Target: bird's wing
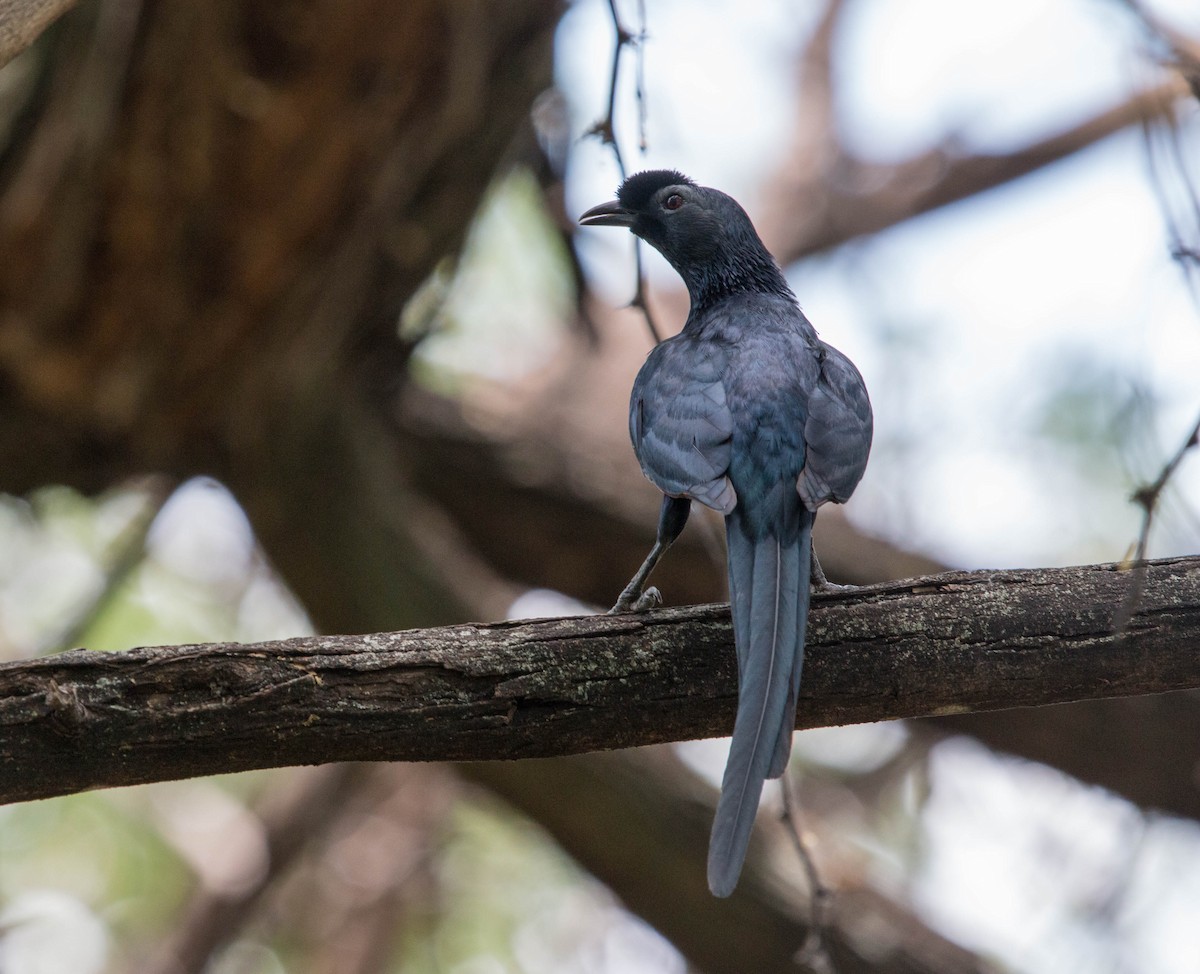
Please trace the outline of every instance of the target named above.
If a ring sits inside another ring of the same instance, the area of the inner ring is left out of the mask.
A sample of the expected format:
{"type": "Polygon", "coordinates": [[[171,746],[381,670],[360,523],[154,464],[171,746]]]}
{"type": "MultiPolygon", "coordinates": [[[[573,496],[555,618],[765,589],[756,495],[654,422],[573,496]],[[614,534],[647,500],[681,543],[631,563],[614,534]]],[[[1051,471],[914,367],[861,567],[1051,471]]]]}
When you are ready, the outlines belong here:
{"type": "Polygon", "coordinates": [[[655,347],[639,374],[633,389],[630,406],[630,436],[644,474],[666,494],[691,498],[726,515],[734,509],[737,497],[727,475],[729,468],[733,422],[721,377],[723,363],[719,354],[692,344],[670,340],[655,347]]]}
{"type": "Polygon", "coordinates": [[[804,432],[805,444],[805,464],[797,480],[797,488],[806,507],[814,511],[827,500],[844,503],[850,496],[864,473],[873,434],[873,416],[865,385],[859,371],[845,355],[822,342],[819,349],[820,369],[817,382],[809,394],[804,432]]]}

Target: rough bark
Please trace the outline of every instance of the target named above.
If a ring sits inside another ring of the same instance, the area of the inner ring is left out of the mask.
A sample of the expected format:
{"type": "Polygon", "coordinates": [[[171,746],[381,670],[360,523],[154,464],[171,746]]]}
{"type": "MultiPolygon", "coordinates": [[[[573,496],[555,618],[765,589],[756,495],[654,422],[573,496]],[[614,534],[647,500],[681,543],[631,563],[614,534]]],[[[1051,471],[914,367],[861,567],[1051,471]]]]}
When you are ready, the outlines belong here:
{"type": "MultiPolygon", "coordinates": [[[[254,645],[165,647],[110,654],[75,651],[37,661],[0,665],[0,799],[25,800],[92,788],[257,768],[347,760],[488,760],[559,755],[728,734],[736,704],[736,679],[727,606],[700,606],[629,616],[600,616],[347,637],[315,637],[254,645]]],[[[798,728],[1023,706],[1200,687],[1194,644],[1200,631],[1200,558],[1154,561],[1128,625],[1115,636],[1132,575],[1113,565],[1017,572],[957,573],[814,598],[798,728]]]]}
{"type": "Polygon", "coordinates": [[[5,64],[28,47],[46,27],[74,5],[74,0],[0,0],[0,67],[5,64]]]}

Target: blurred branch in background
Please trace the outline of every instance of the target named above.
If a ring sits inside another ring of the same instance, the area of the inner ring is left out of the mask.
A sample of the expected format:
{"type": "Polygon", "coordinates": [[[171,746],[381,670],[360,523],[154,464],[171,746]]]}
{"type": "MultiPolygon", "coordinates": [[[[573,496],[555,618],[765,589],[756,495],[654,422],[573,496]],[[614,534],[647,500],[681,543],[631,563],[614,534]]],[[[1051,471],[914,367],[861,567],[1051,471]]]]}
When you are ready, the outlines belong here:
{"type": "Polygon", "coordinates": [[[1197,52],[1200,48],[1200,42],[1195,38],[1187,36],[1156,15],[1140,0],[1121,0],[1141,24],[1147,36],[1158,49],[1156,55],[1160,63],[1178,72],[1187,83],[1196,99],[1200,102],[1200,56],[1197,52]]]}
{"type": "MultiPolygon", "coordinates": [[[[630,908],[648,919],[705,974],[786,974],[797,970],[797,953],[809,938],[810,905],[801,892],[804,883],[778,822],[761,815],[741,882],[730,899],[716,899],[709,894],[703,869],[717,790],[691,774],[675,754],[661,747],[626,752],[524,762],[508,767],[493,763],[465,765],[462,773],[484,785],[541,824],[564,850],[616,892],[630,908]]],[[[830,914],[829,949],[840,974],[986,974],[998,969],[931,930],[920,918],[875,889],[850,855],[842,859],[829,855],[820,864],[838,892],[830,914]]],[[[822,786],[814,782],[809,802],[818,805],[822,786]]]]}
{"type": "MultiPolygon", "coordinates": [[[[823,134],[835,140],[818,158],[824,163],[815,171],[807,155],[795,152],[786,160],[778,178],[774,199],[784,199],[771,211],[787,218],[766,220],[762,236],[784,264],[825,251],[856,238],[881,231],[928,212],[997,188],[1073,155],[1130,126],[1167,117],[1173,105],[1188,89],[1180,79],[1137,93],[1083,121],[1009,153],[965,155],[951,146],[936,147],[900,162],[876,163],[857,158],[836,140],[836,131],[823,134]]],[[[822,134],[807,132],[800,144],[805,148],[822,134]]]]}
{"type": "Polygon", "coordinates": [[[206,882],[201,871],[175,930],[164,943],[143,950],[151,956],[131,960],[129,974],[200,974],[216,965],[222,952],[244,935],[268,936],[270,928],[287,927],[305,944],[306,970],[343,974],[377,971],[394,950],[403,927],[402,899],[420,895],[430,882],[427,872],[436,834],[460,788],[446,770],[430,766],[368,765],[350,764],[293,770],[287,777],[277,778],[248,812],[261,831],[262,854],[256,857],[236,848],[206,851],[207,857],[236,856],[218,884],[206,882]],[[329,937],[337,949],[325,946],[329,937]]]}
{"type": "Polygon", "coordinates": [[[1081,782],[1101,787],[1147,810],[1200,821],[1200,789],[1196,781],[1197,752],[1196,741],[1200,739],[1200,693],[1184,692],[1040,707],[1035,710],[1010,710],[976,714],[944,715],[913,722],[914,732],[967,734],[991,748],[1060,769],[1081,782]]]}
{"type": "MultiPolygon", "coordinates": [[[[766,197],[772,200],[759,231],[783,265],[833,248],[861,236],[877,233],[927,212],[1002,186],[1079,152],[1132,125],[1147,125],[1171,119],[1175,104],[1189,89],[1181,78],[1140,91],[1078,123],[1011,152],[996,154],[966,154],[949,142],[903,160],[881,163],[862,159],[848,147],[839,127],[834,98],[834,42],[847,5],[843,0],[829,0],[797,63],[797,109],[791,149],[786,153],[766,197]]],[[[1171,35],[1181,58],[1195,43],[1177,35],[1171,35]]]]}
{"type": "Polygon", "coordinates": [[[169,480],[159,477],[144,477],[120,487],[140,495],[141,503],[135,516],[119,538],[115,540],[100,567],[103,584],[96,589],[91,599],[77,606],[74,617],[66,621],[60,631],[52,636],[46,648],[39,650],[38,655],[60,652],[76,647],[93,622],[109,607],[127,581],[146,556],[146,540],[157,516],[170,497],[174,486],[169,480]]]}
{"type": "Polygon", "coordinates": [[[337,817],[343,813],[368,770],[362,766],[349,764],[295,771],[288,781],[270,789],[262,806],[251,810],[261,823],[265,845],[265,862],[254,856],[243,855],[234,865],[244,872],[215,890],[200,880],[170,938],[152,951],[157,957],[152,961],[140,960],[133,969],[140,974],[189,974],[202,971],[211,963],[216,952],[235,938],[241,928],[252,921],[259,899],[288,870],[307,847],[322,840],[337,817]]]}

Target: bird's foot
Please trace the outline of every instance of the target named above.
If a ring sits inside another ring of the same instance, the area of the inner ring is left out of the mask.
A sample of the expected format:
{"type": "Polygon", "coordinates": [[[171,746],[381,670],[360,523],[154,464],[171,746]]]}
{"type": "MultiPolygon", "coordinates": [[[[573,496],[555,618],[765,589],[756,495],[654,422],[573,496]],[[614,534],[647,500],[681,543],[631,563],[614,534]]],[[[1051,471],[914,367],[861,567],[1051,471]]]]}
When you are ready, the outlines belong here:
{"type": "Polygon", "coordinates": [[[632,591],[628,589],[622,592],[616,603],[607,613],[611,615],[647,611],[661,605],[663,601],[661,593],[656,587],[652,586],[642,592],[632,591]]]}
{"type": "Polygon", "coordinates": [[[636,612],[643,612],[657,607],[663,604],[663,598],[661,592],[657,587],[651,586],[642,593],[634,604],[633,609],[636,612]]]}
{"type": "Polygon", "coordinates": [[[818,594],[826,594],[848,590],[856,586],[835,584],[829,581],[817,557],[814,549],[810,554],[811,563],[810,580],[812,591],[818,594]]]}

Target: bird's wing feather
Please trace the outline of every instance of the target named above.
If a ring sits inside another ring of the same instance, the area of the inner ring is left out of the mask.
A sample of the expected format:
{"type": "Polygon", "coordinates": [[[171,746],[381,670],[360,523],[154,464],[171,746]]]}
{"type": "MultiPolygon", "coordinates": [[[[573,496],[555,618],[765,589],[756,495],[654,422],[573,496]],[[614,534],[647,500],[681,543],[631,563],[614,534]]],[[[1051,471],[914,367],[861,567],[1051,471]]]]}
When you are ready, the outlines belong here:
{"type": "Polygon", "coordinates": [[[677,344],[678,340],[670,340],[656,346],[635,381],[630,408],[630,433],[636,455],[646,476],[667,495],[689,497],[727,515],[736,505],[736,495],[728,477],[733,423],[721,377],[721,364],[711,350],[698,350],[694,344],[677,344]]]}
{"type": "Polygon", "coordinates": [[[804,432],[805,448],[805,463],[797,481],[797,488],[807,508],[813,511],[827,501],[846,502],[864,473],[873,433],[873,417],[870,403],[861,374],[849,359],[831,346],[821,343],[819,379],[809,394],[804,432]]]}

